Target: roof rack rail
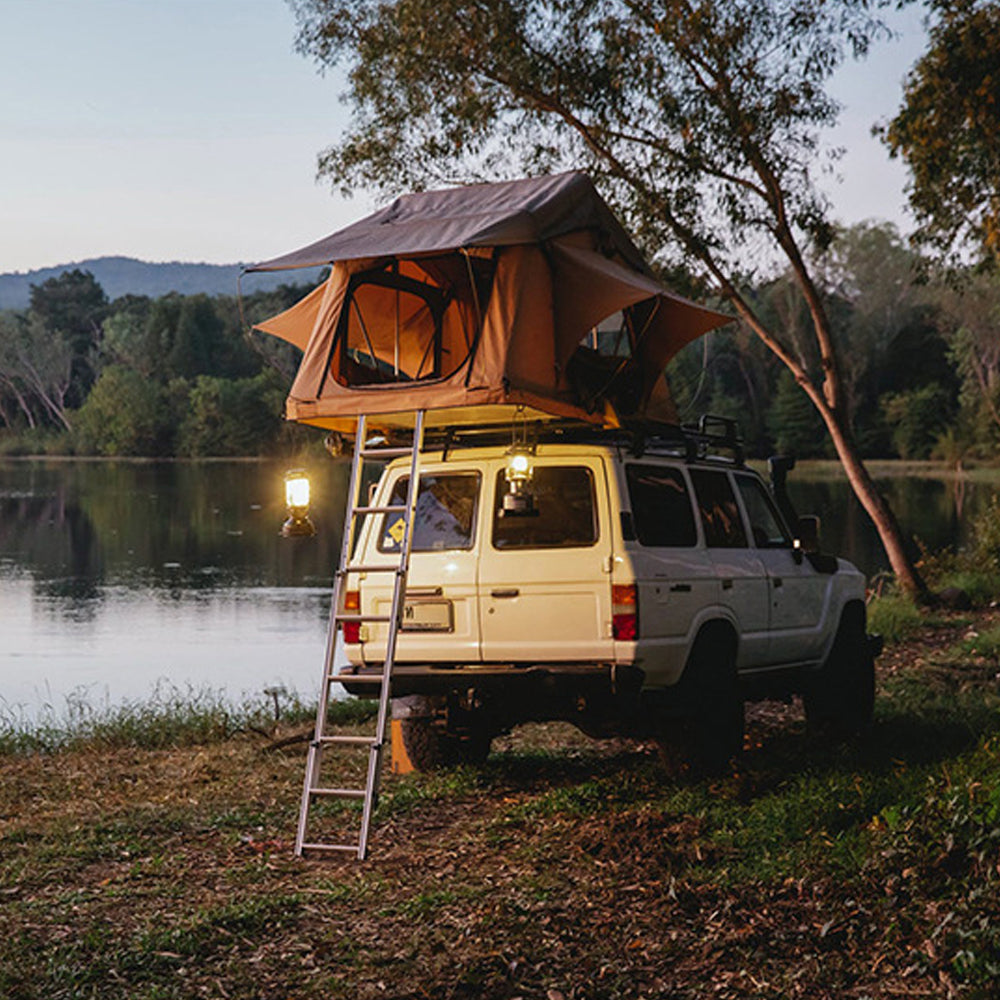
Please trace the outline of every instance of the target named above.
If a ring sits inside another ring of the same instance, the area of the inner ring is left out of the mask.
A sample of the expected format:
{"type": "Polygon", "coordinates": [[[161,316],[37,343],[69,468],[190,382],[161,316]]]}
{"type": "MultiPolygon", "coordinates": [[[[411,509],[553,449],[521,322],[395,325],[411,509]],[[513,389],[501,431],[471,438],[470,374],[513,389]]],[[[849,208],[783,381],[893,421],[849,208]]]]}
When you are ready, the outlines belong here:
{"type": "Polygon", "coordinates": [[[729,451],[735,464],[742,465],[745,458],[742,437],[737,419],[711,414],[702,414],[696,427],[685,425],[683,429],[685,435],[697,442],[700,458],[707,457],[713,449],[729,451]]]}
{"type": "MultiPolygon", "coordinates": [[[[697,425],[684,425],[645,420],[626,420],[620,428],[608,429],[576,420],[537,420],[518,425],[518,436],[529,444],[550,443],[578,444],[587,443],[614,445],[627,449],[638,457],[650,450],[670,451],[689,461],[711,458],[724,459],[722,452],[728,452],[730,461],[741,466],[744,462],[743,442],[737,421],[731,418],[707,414],[702,416],[697,425]]],[[[424,451],[441,450],[445,460],[452,451],[463,448],[499,446],[512,442],[510,425],[490,424],[427,428],[424,438],[424,451]]]]}

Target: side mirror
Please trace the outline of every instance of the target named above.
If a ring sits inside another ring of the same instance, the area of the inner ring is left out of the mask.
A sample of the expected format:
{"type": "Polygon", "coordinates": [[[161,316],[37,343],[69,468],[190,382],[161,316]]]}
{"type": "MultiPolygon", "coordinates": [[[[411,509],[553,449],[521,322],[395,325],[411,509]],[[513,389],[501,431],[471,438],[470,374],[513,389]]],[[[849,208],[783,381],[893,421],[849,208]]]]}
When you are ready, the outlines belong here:
{"type": "Polygon", "coordinates": [[[796,539],[801,550],[806,553],[814,553],[820,551],[820,519],[816,516],[808,515],[799,517],[796,524],[796,539]]]}

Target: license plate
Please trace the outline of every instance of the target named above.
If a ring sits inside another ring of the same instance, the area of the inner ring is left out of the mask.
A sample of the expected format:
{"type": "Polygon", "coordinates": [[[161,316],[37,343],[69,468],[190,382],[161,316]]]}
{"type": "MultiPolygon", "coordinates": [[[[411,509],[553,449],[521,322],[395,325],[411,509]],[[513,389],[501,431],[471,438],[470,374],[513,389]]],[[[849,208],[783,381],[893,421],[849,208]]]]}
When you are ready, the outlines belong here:
{"type": "Polygon", "coordinates": [[[453,630],[452,609],[452,601],[413,601],[405,603],[401,627],[403,631],[444,631],[449,632],[453,630]]]}

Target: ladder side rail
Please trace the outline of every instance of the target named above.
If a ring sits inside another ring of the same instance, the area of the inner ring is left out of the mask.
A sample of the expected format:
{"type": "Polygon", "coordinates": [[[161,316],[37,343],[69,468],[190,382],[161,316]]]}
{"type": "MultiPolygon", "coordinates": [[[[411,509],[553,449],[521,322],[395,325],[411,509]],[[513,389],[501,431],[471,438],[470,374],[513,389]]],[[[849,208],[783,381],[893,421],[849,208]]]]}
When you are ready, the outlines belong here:
{"type": "Polygon", "coordinates": [[[369,758],[368,781],[358,848],[358,860],[364,860],[367,854],[367,845],[372,816],[377,798],[381,768],[381,754],[386,739],[391,691],[391,679],[399,630],[401,625],[414,529],[416,507],[419,493],[419,461],[423,443],[425,410],[417,410],[415,419],[404,525],[404,534],[400,548],[400,561],[394,585],[380,691],[376,743],[369,758]]]}
{"type": "MultiPolygon", "coordinates": [[[[322,677],[313,739],[308,750],[294,852],[296,856],[301,856],[306,837],[312,790],[319,786],[319,772],[322,749],[322,740],[326,733],[328,709],[336,649],[336,639],[343,588],[346,583],[346,574],[338,572],[334,577],[331,599],[322,677]]],[[[358,420],[355,449],[352,461],[341,546],[339,569],[343,569],[348,563],[353,543],[354,518],[353,513],[359,499],[363,464],[362,449],[357,442],[364,442],[365,418],[363,414],[358,420]]]]}

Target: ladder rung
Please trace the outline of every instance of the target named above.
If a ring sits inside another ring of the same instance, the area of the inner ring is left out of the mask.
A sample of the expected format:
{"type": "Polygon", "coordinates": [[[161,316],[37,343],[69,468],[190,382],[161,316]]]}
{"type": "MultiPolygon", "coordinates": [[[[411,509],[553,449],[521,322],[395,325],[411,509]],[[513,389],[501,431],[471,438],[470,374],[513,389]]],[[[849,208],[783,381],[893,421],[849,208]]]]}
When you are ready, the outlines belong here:
{"type": "Polygon", "coordinates": [[[322,844],[318,843],[303,843],[300,851],[331,852],[329,853],[342,852],[358,853],[359,845],[322,844]]]}
{"type": "Polygon", "coordinates": [[[333,735],[331,736],[321,736],[315,742],[323,745],[332,744],[374,747],[379,745],[373,736],[355,736],[333,735]]]}
{"type": "Polygon", "coordinates": [[[354,516],[373,514],[405,513],[408,508],[404,505],[383,505],[381,506],[363,506],[355,507],[352,512],[354,516]]]}
{"type": "Polygon", "coordinates": [[[320,787],[309,789],[311,795],[316,796],[349,799],[363,799],[366,794],[366,789],[349,789],[320,787]]]}
{"type": "Polygon", "coordinates": [[[353,622],[366,622],[383,623],[392,621],[392,616],[388,615],[352,614],[339,614],[335,616],[338,622],[352,623],[353,622]]]}
{"type": "Polygon", "coordinates": [[[350,566],[344,569],[337,571],[337,575],[341,576],[353,573],[361,573],[384,572],[398,573],[402,572],[402,568],[399,564],[387,565],[364,565],[350,566]]]}
{"type": "Polygon", "coordinates": [[[376,457],[381,458],[409,456],[413,454],[413,447],[399,447],[379,448],[363,448],[360,452],[361,456],[366,458],[371,457],[376,457]]]}
{"type": "Polygon", "coordinates": [[[329,680],[341,683],[360,683],[365,684],[380,685],[389,679],[383,674],[376,674],[372,675],[366,674],[338,674],[330,676],[329,680]]]}

